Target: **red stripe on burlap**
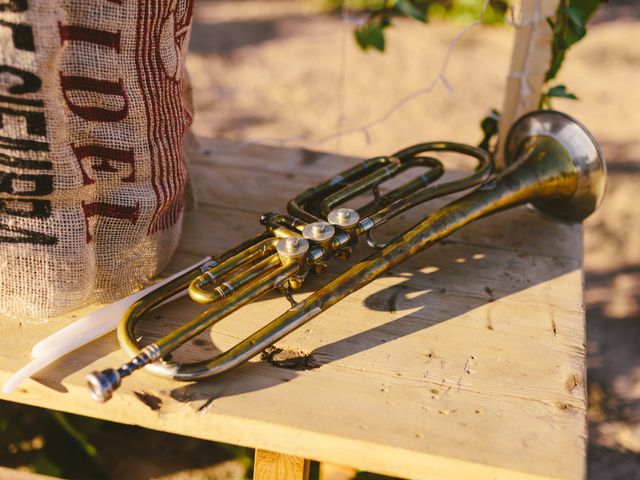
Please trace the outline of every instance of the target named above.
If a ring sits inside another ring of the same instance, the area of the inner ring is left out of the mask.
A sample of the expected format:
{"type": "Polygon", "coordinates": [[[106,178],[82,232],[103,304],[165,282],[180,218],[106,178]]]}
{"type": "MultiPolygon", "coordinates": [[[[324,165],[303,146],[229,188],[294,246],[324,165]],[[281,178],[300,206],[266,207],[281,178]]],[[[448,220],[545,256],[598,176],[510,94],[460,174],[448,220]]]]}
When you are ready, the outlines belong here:
{"type": "Polygon", "coordinates": [[[167,75],[163,66],[160,51],[160,41],[163,25],[172,13],[170,1],[162,0],[151,2],[139,0],[136,54],[138,79],[142,92],[147,120],[147,138],[149,146],[153,189],[156,196],[157,204],[148,232],[149,234],[172,226],[179,219],[183,206],[187,173],[182,143],[192,119],[183,106],[181,81],[167,75]]]}

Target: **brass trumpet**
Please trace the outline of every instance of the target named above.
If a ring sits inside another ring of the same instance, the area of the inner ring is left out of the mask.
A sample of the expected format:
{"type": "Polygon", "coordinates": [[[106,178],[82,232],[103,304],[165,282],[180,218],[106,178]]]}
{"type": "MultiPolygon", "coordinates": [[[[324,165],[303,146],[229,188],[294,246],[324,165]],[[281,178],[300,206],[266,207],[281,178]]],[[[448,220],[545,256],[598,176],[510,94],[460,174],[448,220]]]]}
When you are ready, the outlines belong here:
{"type": "Polygon", "coordinates": [[[105,402],[125,377],[143,367],[156,374],[182,381],[192,381],[212,377],[242,364],[339,301],[413,255],[474,220],[508,208],[529,203],[548,216],[567,222],[580,222],[595,210],[603,198],[606,180],[605,164],[596,141],[582,125],[565,114],[549,110],[529,113],[516,122],[509,132],[505,146],[506,170],[492,177],[493,162],[490,153],[480,148],[449,142],[424,143],[402,150],[391,156],[369,159],[304,192],[288,203],[288,215],[264,214],[261,219],[265,231],[215,259],[206,262],[134,303],[122,319],[117,332],[120,345],[133,358],[120,368],[91,373],[86,379],[93,398],[105,402]],[[293,303],[289,310],[222,354],[204,361],[179,364],[164,360],[168,354],[223,318],[265,293],[279,289],[293,303]],[[196,302],[214,304],[210,309],[154,343],[140,347],[133,332],[144,313],[186,289],[196,302]],[[363,234],[376,251],[300,302],[293,301],[290,291],[300,287],[311,269],[320,272],[332,257],[346,258],[363,234]],[[431,199],[475,187],[471,192],[436,211],[385,245],[376,241],[371,232],[398,214],[431,199]],[[445,172],[442,163],[432,156],[440,152],[457,152],[477,160],[476,171],[462,179],[433,185],[445,172]],[[383,195],[379,191],[379,184],[414,166],[426,168],[426,172],[383,195]],[[372,190],[375,199],[357,210],[340,206],[358,195],[372,190]]]}

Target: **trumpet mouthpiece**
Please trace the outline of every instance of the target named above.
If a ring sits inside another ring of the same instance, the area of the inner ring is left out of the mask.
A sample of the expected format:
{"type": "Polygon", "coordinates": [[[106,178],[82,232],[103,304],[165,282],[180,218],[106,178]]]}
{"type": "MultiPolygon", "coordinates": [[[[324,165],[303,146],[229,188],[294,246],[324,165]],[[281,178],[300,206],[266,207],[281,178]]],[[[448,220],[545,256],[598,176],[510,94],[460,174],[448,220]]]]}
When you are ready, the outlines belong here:
{"type": "Polygon", "coordinates": [[[95,400],[101,402],[106,402],[112,397],[113,391],[119,387],[121,382],[121,377],[117,370],[111,369],[106,369],[101,372],[95,371],[86,376],[86,381],[91,393],[91,397],[95,400]]]}
{"type": "Polygon", "coordinates": [[[93,372],[86,377],[86,381],[91,393],[91,397],[95,400],[101,402],[105,402],[111,398],[114,390],[120,386],[122,378],[160,358],[161,354],[160,348],[155,344],[150,344],[141,350],[140,353],[118,369],[107,369],[100,372],[93,372]]]}

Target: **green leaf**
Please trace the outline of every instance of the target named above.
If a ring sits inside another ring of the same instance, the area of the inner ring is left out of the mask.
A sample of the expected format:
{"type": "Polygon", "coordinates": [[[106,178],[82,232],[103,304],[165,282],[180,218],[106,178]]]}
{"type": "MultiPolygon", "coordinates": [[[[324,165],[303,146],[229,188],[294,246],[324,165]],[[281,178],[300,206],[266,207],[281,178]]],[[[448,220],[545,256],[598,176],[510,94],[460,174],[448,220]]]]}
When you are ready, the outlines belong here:
{"type": "Polygon", "coordinates": [[[598,9],[602,3],[606,3],[608,0],[570,0],[569,4],[570,8],[575,8],[579,12],[584,23],[588,22],[588,21],[598,9]]]}
{"type": "Polygon", "coordinates": [[[546,19],[549,25],[553,34],[552,45],[552,56],[549,68],[545,76],[545,81],[548,81],[556,77],[563,63],[569,48],[583,38],[587,32],[586,26],[589,20],[605,0],[561,0],[556,15],[554,19],[546,19]]]}
{"type": "Polygon", "coordinates": [[[545,77],[545,82],[549,81],[556,77],[565,58],[565,54],[566,50],[562,50],[554,55],[552,58],[550,66],[545,77]]]}
{"type": "Polygon", "coordinates": [[[579,39],[583,38],[586,34],[586,22],[583,16],[581,11],[574,7],[569,7],[564,10],[569,20],[569,24],[572,28],[574,32],[579,39]]]}
{"type": "Polygon", "coordinates": [[[578,100],[578,97],[566,89],[566,86],[561,84],[562,85],[557,85],[549,89],[541,94],[540,103],[538,107],[548,109],[552,107],[551,102],[551,98],[562,98],[574,100],[578,100]]]}
{"type": "Polygon", "coordinates": [[[367,24],[355,30],[355,37],[358,44],[363,50],[367,50],[371,48],[384,52],[385,47],[384,28],[389,24],[381,22],[377,22],[375,23],[367,24]]]}
{"type": "Polygon", "coordinates": [[[568,99],[577,100],[578,98],[577,96],[567,90],[565,85],[561,84],[555,86],[551,88],[546,92],[546,96],[549,97],[565,98],[568,99]]]}
{"type": "Polygon", "coordinates": [[[422,9],[420,8],[409,0],[396,0],[393,6],[394,9],[400,13],[404,14],[405,16],[410,17],[423,22],[426,22],[427,19],[426,14],[426,9],[422,9]]]}

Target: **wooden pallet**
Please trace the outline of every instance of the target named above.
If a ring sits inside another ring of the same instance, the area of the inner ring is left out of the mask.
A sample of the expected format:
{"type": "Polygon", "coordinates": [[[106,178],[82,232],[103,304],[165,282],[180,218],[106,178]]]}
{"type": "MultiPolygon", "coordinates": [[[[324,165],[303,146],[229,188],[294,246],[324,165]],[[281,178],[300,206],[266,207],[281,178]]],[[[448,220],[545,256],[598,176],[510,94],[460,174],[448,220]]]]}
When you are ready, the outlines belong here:
{"type": "MultiPolygon", "coordinates": [[[[582,228],[547,221],[528,208],[520,208],[477,222],[398,267],[282,340],[277,346],[302,359],[295,369],[279,367],[258,358],[223,377],[196,384],[181,384],[142,373],[126,379],[109,404],[99,404],[90,399],[83,377],[90,371],[119,366],[125,359],[112,333],[67,356],[5,399],[199,438],[249,446],[286,455],[263,454],[276,462],[295,463],[290,478],[303,478],[306,462],[287,458],[294,456],[408,478],[554,478],[573,479],[585,476],[586,415],[585,382],[585,328],[582,298],[582,228]]],[[[353,159],[295,149],[203,141],[201,154],[191,164],[200,206],[186,214],[183,239],[167,273],[179,270],[207,255],[215,255],[260,231],[259,214],[270,210],[283,211],[289,197],[354,163],[353,159]]],[[[272,294],[250,305],[190,343],[179,358],[201,358],[230,346],[285,310],[289,304],[281,297],[272,294]]],[[[29,361],[32,345],[94,307],[40,324],[0,318],[0,382],[29,361]]],[[[200,309],[184,299],[150,316],[139,329],[143,336],[151,340],[200,309]]],[[[434,207],[421,207],[389,225],[392,234],[408,227],[434,207]]],[[[310,280],[295,297],[301,298],[326,279],[347,267],[334,262],[328,273],[310,280]]],[[[287,478],[261,461],[255,470],[266,478],[287,478]]]]}

